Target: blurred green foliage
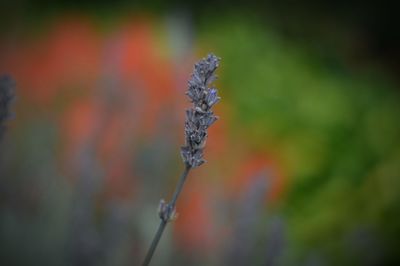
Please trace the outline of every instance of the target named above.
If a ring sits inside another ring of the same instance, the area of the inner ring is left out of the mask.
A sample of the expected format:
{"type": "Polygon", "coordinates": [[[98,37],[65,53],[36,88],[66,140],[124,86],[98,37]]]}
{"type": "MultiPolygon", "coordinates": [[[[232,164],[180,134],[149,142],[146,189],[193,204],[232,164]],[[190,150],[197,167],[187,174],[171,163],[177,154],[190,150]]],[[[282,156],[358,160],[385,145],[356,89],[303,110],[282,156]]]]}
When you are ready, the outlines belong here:
{"type": "Polygon", "coordinates": [[[345,265],[364,264],[351,248],[346,248],[354,231],[365,227],[368,234],[383,242],[383,255],[377,248],[375,256],[387,263],[398,262],[397,253],[400,231],[400,120],[399,91],[387,77],[372,69],[357,72],[338,58],[330,58],[326,55],[299,47],[256,21],[233,16],[221,19],[207,19],[202,28],[200,40],[205,47],[213,50],[222,57],[224,66],[221,70],[222,95],[231,102],[235,118],[230,130],[237,132],[256,149],[265,149],[277,153],[288,170],[290,182],[286,197],[283,201],[283,209],[287,216],[290,241],[290,260],[297,261],[307,260],[307,255],[314,249],[334,265],[345,265]]]}

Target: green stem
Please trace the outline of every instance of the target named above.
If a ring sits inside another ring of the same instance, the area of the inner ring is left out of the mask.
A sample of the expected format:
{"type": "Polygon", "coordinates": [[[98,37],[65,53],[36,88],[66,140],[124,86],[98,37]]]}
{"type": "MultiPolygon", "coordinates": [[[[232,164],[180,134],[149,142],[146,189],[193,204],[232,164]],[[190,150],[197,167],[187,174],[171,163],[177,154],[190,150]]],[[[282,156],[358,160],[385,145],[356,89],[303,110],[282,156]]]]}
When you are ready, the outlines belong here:
{"type": "MultiPolygon", "coordinates": [[[[159,226],[155,236],[148,251],[144,261],[142,265],[145,266],[149,265],[150,262],[152,258],[156,248],[160,240],[164,230],[168,222],[162,219],[161,218],[161,222],[159,226]]],[[[189,165],[185,165],[185,168],[179,180],[174,192],[173,197],[171,201],[168,205],[172,207],[171,208],[173,211],[175,208],[176,202],[181,192],[186,179],[191,168],[189,165]]]]}

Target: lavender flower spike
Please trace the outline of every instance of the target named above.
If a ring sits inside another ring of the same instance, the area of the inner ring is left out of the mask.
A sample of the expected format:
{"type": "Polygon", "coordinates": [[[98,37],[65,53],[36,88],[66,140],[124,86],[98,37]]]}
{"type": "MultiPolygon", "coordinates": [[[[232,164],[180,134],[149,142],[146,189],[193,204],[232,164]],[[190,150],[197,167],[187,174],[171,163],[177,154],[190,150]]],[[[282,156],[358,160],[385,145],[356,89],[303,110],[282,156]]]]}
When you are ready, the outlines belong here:
{"type": "Polygon", "coordinates": [[[2,75],[4,76],[0,76],[0,140],[5,130],[5,126],[2,124],[13,115],[10,112],[10,106],[14,98],[14,89],[15,85],[13,79],[6,75],[2,75]]]}
{"type": "Polygon", "coordinates": [[[163,200],[160,201],[158,212],[159,217],[161,221],[157,231],[144,260],[142,266],[148,266],[160,240],[167,223],[173,221],[177,216],[175,206],[184,184],[188,176],[190,170],[204,163],[203,152],[207,136],[207,129],[218,119],[210,109],[221,99],[217,95],[217,89],[208,87],[216,79],[215,72],[218,66],[220,59],[210,53],[206,58],[201,60],[195,64],[194,71],[189,81],[187,94],[193,104],[192,108],[186,110],[185,131],[186,144],[181,149],[181,154],[185,167],[176,187],[171,201],[167,203],[163,200]]]}
{"type": "Polygon", "coordinates": [[[216,78],[215,72],[219,65],[220,58],[210,53],[206,58],[201,60],[195,64],[194,71],[188,83],[188,89],[187,94],[194,106],[186,111],[185,131],[186,144],[181,149],[181,155],[185,164],[193,168],[199,166],[205,162],[203,158],[203,149],[204,149],[207,137],[207,130],[217,119],[211,109],[220,99],[217,95],[217,89],[209,87],[216,78]]]}

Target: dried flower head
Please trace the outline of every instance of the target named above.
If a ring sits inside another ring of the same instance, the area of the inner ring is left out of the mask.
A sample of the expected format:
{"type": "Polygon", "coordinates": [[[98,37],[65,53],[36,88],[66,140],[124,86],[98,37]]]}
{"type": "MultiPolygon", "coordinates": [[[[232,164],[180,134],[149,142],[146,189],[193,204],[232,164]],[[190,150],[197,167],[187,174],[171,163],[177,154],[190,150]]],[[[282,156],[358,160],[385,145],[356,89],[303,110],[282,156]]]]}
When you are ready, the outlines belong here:
{"type": "Polygon", "coordinates": [[[11,77],[4,75],[5,76],[0,76],[0,137],[1,139],[3,132],[4,134],[5,127],[3,124],[11,115],[10,110],[10,106],[14,97],[14,90],[15,84],[11,77]]]}
{"type": "Polygon", "coordinates": [[[216,79],[215,72],[218,66],[220,59],[213,54],[209,54],[206,59],[201,60],[195,64],[194,71],[189,81],[187,94],[194,106],[186,111],[185,130],[185,145],[181,149],[182,158],[185,164],[184,170],[175,189],[171,202],[167,203],[163,200],[160,201],[158,212],[161,222],[154,238],[143,262],[143,266],[149,265],[155,250],[166,226],[168,222],[172,221],[177,218],[176,207],[175,209],[176,202],[182,190],[185,181],[191,168],[197,167],[204,163],[203,152],[207,136],[207,129],[218,119],[210,109],[221,99],[217,95],[217,89],[208,86],[216,79]]]}
{"type": "Polygon", "coordinates": [[[195,64],[194,71],[188,83],[188,89],[187,94],[194,106],[186,111],[185,132],[185,137],[186,143],[181,149],[181,154],[185,164],[193,168],[199,166],[205,162],[203,158],[203,149],[204,149],[207,137],[207,130],[217,119],[211,109],[220,99],[217,94],[217,89],[213,87],[209,87],[216,78],[215,72],[219,65],[220,59],[213,54],[209,54],[206,58],[201,60],[195,64]]]}

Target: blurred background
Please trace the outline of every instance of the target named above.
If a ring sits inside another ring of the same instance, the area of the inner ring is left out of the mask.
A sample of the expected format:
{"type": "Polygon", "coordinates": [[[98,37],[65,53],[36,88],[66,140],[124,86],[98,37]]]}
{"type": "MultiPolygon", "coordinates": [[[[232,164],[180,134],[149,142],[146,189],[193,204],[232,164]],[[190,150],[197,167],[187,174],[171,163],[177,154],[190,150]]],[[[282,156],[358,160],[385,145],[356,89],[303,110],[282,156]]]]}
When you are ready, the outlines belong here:
{"type": "Polygon", "coordinates": [[[158,226],[157,206],[161,197],[169,201],[183,166],[178,149],[184,142],[183,128],[184,110],[190,106],[185,91],[194,63],[211,52],[222,58],[217,84],[222,99],[215,112],[221,119],[210,128],[205,155],[208,163],[191,172],[177,206],[179,218],[167,227],[153,259],[153,265],[400,265],[400,90],[400,34],[396,9],[383,2],[374,4],[355,1],[266,1],[151,1],[147,2],[75,0],[50,1],[6,0],[0,3],[0,75],[10,74],[16,82],[16,100],[12,110],[16,117],[9,121],[0,146],[0,265],[140,265],[158,226]]]}

